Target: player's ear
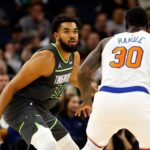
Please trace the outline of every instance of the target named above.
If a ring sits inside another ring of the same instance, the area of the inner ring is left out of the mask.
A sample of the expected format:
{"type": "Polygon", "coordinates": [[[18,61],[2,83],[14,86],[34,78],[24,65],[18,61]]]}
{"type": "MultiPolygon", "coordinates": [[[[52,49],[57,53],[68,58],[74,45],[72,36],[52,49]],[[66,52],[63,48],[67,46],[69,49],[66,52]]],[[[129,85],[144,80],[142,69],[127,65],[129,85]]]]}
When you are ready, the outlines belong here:
{"type": "Polygon", "coordinates": [[[54,32],[54,36],[57,41],[58,39],[59,41],[60,37],[58,32],[54,32]]]}

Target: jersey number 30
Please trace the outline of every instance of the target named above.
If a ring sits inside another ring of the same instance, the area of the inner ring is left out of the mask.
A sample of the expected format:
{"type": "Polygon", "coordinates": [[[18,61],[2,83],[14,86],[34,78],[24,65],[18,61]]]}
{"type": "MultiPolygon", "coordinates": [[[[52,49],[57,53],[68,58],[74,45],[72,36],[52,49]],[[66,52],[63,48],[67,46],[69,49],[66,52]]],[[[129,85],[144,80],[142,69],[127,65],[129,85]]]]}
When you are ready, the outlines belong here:
{"type": "Polygon", "coordinates": [[[120,68],[124,66],[125,65],[130,68],[137,68],[141,66],[141,63],[143,54],[143,50],[142,48],[137,46],[135,46],[131,47],[127,52],[127,49],[124,47],[118,47],[113,50],[112,53],[115,54],[115,61],[110,62],[110,66],[114,68],[120,68]]]}

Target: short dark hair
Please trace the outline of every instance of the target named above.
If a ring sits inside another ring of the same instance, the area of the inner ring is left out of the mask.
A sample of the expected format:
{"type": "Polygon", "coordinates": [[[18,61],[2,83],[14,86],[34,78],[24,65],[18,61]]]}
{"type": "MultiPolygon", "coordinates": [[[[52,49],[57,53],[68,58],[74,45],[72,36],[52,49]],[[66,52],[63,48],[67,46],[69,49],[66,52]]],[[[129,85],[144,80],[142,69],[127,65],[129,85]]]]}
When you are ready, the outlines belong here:
{"type": "Polygon", "coordinates": [[[127,11],[127,12],[125,16],[125,18],[127,25],[131,26],[140,27],[147,27],[148,25],[148,16],[146,12],[143,8],[139,7],[134,7],[136,8],[133,8],[127,11]]]}
{"type": "Polygon", "coordinates": [[[63,13],[64,14],[60,14],[53,19],[51,26],[52,33],[57,32],[59,27],[61,23],[68,22],[75,22],[77,26],[77,28],[80,28],[81,24],[79,20],[79,18],[69,16],[63,13]]]}

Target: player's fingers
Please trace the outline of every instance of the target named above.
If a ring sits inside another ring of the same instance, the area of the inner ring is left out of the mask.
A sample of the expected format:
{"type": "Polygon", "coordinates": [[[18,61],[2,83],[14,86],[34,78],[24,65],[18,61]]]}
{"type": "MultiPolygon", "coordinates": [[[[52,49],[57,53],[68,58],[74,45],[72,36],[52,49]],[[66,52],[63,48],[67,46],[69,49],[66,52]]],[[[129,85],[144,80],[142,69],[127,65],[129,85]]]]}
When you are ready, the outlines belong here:
{"type": "Polygon", "coordinates": [[[81,115],[81,110],[78,110],[77,115],[79,118],[81,115]]]}
{"type": "Polygon", "coordinates": [[[81,109],[80,108],[76,111],[75,116],[80,116],[81,114],[81,109]]]}
{"type": "Polygon", "coordinates": [[[91,115],[92,112],[92,107],[89,109],[91,115]]]}
{"type": "Polygon", "coordinates": [[[82,111],[82,112],[85,118],[87,117],[87,113],[85,109],[83,110],[82,111]]]}
{"type": "Polygon", "coordinates": [[[75,113],[75,116],[78,116],[78,109],[75,113]]]}
{"type": "Polygon", "coordinates": [[[88,117],[90,117],[91,111],[92,110],[88,109],[87,110],[88,117]]]}

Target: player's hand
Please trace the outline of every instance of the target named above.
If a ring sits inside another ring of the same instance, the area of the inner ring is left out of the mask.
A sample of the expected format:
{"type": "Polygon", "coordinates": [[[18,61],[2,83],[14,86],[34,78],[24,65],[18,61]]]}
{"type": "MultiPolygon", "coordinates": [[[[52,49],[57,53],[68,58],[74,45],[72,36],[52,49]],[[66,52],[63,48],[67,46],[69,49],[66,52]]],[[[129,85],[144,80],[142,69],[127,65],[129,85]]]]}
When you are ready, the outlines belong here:
{"type": "Polygon", "coordinates": [[[82,114],[83,114],[85,118],[90,116],[92,109],[92,102],[87,102],[89,103],[82,103],[79,107],[75,114],[75,116],[76,116],[80,117],[81,115],[82,114]]]}

